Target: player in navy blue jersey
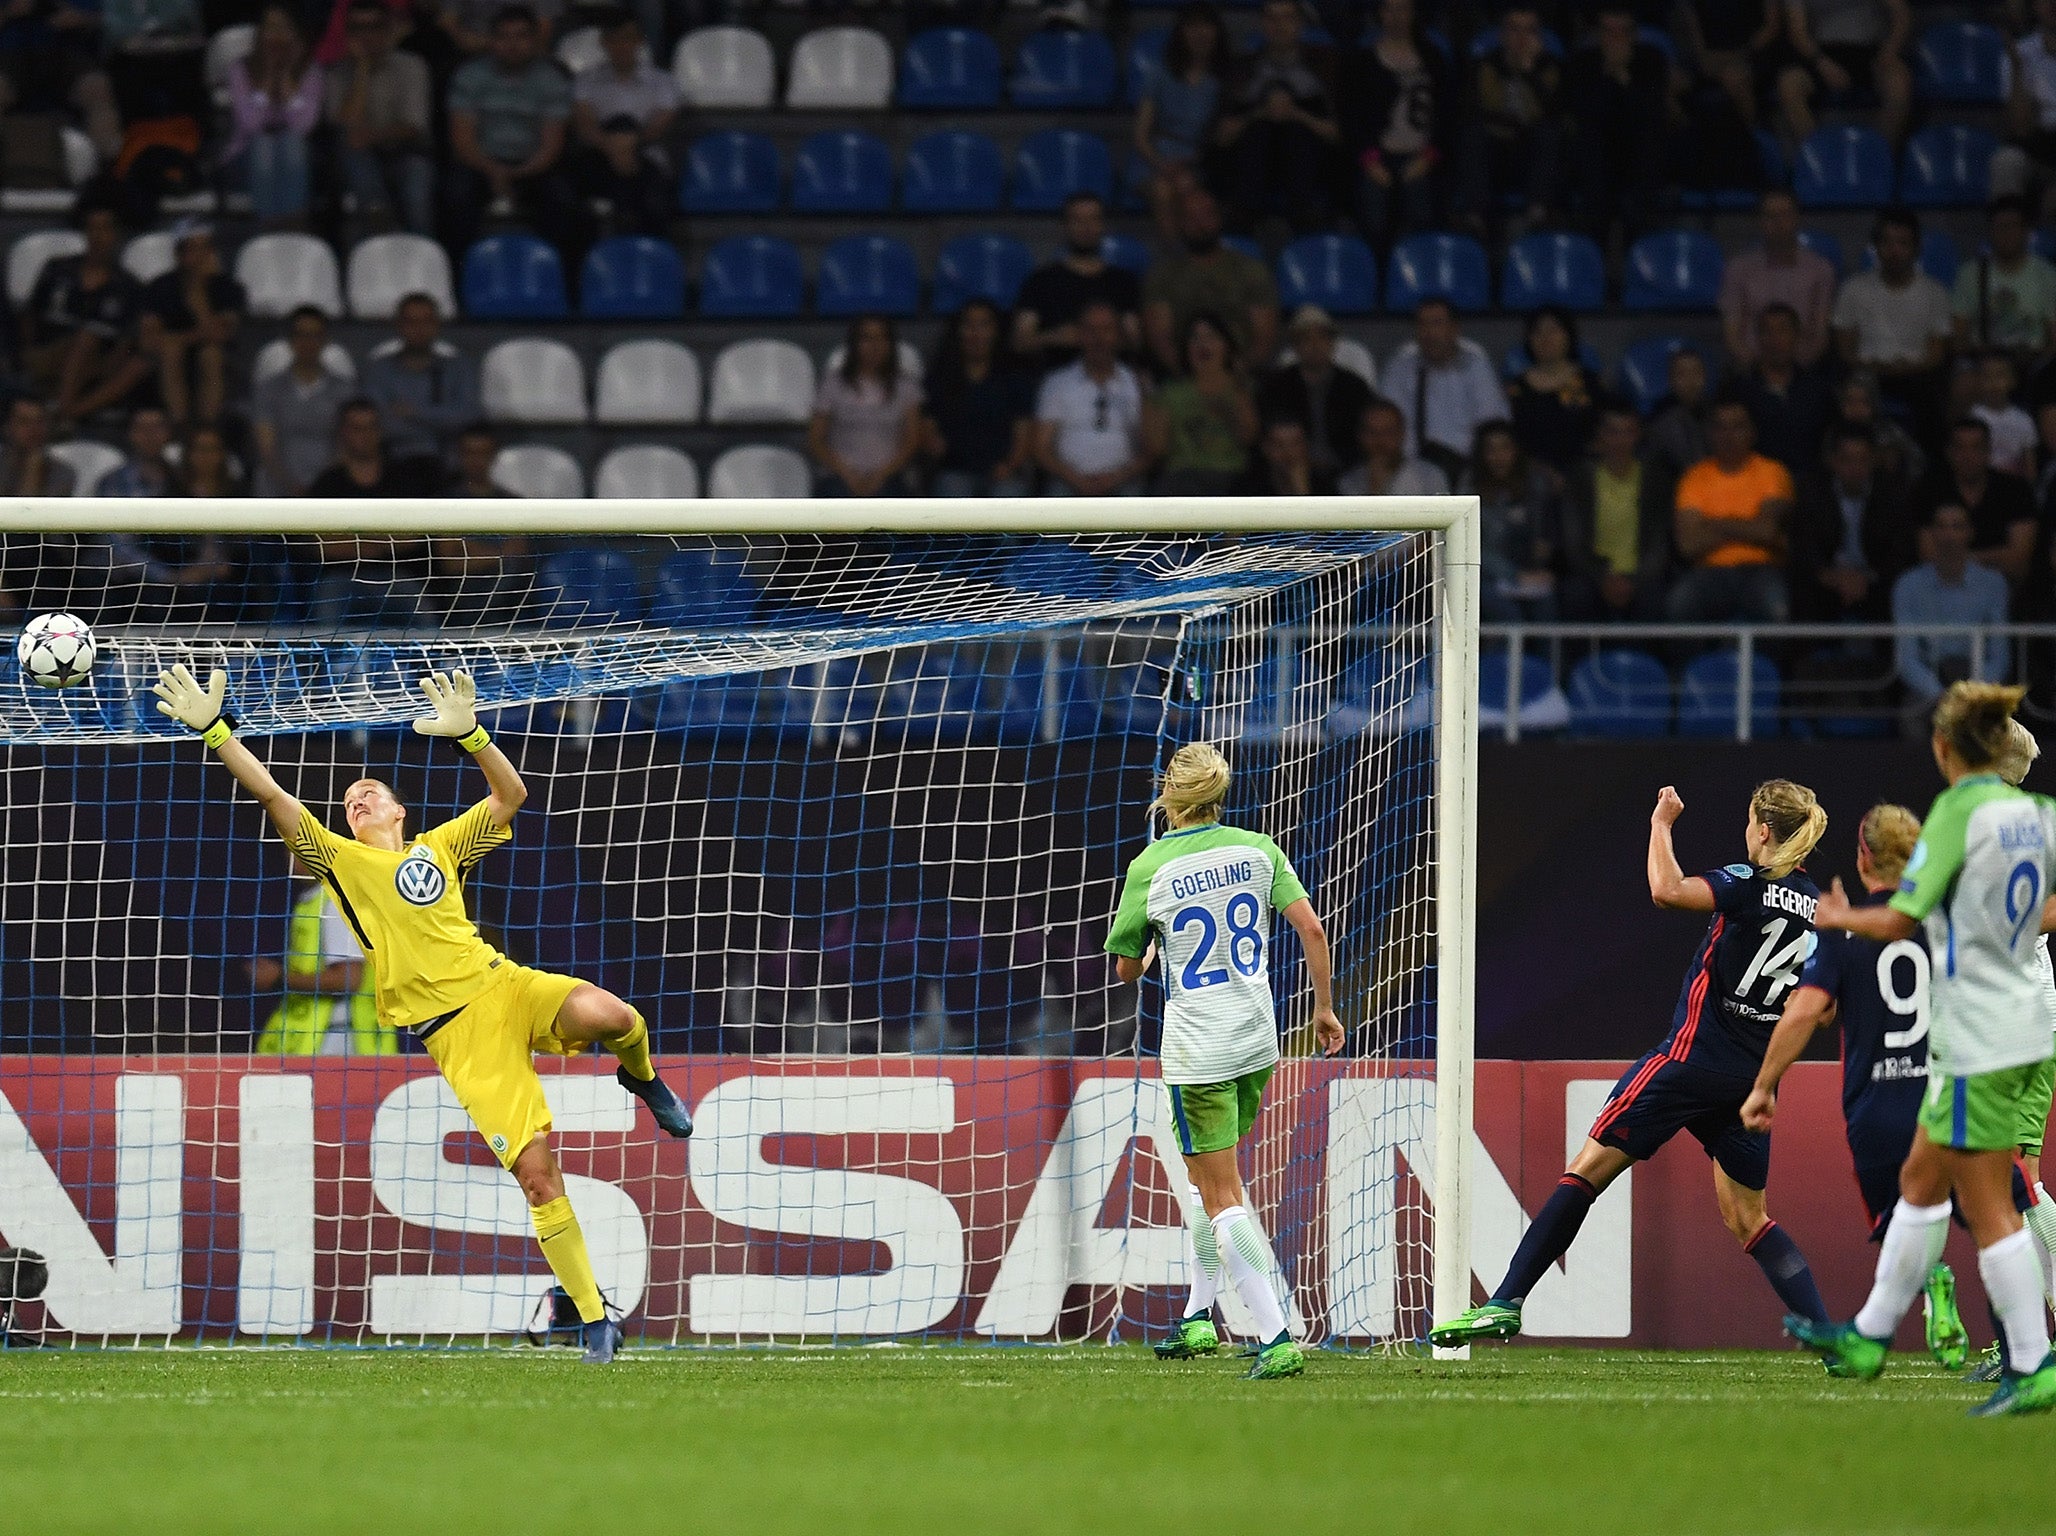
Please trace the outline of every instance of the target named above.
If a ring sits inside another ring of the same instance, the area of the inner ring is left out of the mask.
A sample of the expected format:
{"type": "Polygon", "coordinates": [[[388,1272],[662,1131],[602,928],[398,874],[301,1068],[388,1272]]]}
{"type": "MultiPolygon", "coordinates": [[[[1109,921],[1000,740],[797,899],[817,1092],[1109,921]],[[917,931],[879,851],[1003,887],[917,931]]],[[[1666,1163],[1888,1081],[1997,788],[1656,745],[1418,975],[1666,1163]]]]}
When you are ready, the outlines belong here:
{"type": "Polygon", "coordinates": [[[1827,1312],[1798,1245],[1765,1212],[1770,1137],[1744,1129],[1739,1116],[1783,1007],[1813,946],[1813,917],[1819,889],[1799,868],[1826,828],[1826,816],[1812,791],[1784,779],[1757,786],[1745,832],[1746,861],[1695,876],[1685,876],[1673,850],[1672,827],[1685,808],[1673,787],[1663,788],[1651,819],[1646,871],[1652,900],[1660,907],[1713,914],[1683,985],[1668,1038],[1624,1073],[1557,1188],[1522,1238],[1506,1275],[1489,1301],[1431,1329],[1431,1342],[1442,1347],[1519,1334],[1522,1302],[1550,1266],[1567,1251],[1599,1193],[1636,1161],[1648,1158],[1680,1131],[1690,1131],[1713,1159],[1715,1192],[1723,1222],[1758,1264],[1790,1312],[1826,1319],[1827,1312]]]}

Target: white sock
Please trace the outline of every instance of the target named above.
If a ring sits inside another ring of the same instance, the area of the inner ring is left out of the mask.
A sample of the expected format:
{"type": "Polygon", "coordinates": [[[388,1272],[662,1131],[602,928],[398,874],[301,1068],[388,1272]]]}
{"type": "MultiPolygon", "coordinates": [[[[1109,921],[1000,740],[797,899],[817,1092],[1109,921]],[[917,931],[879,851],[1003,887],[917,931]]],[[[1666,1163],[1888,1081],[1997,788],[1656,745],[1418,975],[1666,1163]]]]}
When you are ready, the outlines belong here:
{"type": "Polygon", "coordinates": [[[2031,1373],[2049,1356],[2050,1342],[2040,1271],[2029,1234],[2023,1229],[1979,1251],[1979,1269],[1988,1295],[2002,1325],[2008,1365],[2017,1373],[2031,1373]]]}
{"type": "Polygon", "coordinates": [[[2038,1181],[2033,1188],[2034,1202],[2024,1215],[2027,1228],[2032,1234],[2042,1271],[2045,1298],[2056,1307],[2056,1203],[2052,1201],[2044,1185],[2038,1181]]]}
{"type": "Polygon", "coordinates": [[[1281,1301],[1283,1277],[1265,1234],[1253,1214],[1243,1205],[1227,1208],[1213,1218],[1212,1226],[1216,1244],[1241,1296],[1257,1323],[1260,1343],[1267,1344],[1286,1331],[1285,1312],[1281,1301]]]}
{"type": "Polygon", "coordinates": [[[1890,1340],[1914,1299],[1922,1292],[1930,1272],[1946,1245],[1951,1205],[1947,1202],[1928,1207],[1915,1206],[1902,1197],[1896,1204],[1881,1249],[1872,1291],[1853,1321],[1858,1331],[1871,1339],[1890,1340]]]}
{"type": "Polygon", "coordinates": [[[1188,1318],[1211,1314],[1219,1289],[1221,1273],[1221,1260],[1212,1223],[1207,1215],[1197,1185],[1191,1185],[1185,1208],[1186,1268],[1189,1290],[1187,1303],[1181,1315],[1188,1318]]]}

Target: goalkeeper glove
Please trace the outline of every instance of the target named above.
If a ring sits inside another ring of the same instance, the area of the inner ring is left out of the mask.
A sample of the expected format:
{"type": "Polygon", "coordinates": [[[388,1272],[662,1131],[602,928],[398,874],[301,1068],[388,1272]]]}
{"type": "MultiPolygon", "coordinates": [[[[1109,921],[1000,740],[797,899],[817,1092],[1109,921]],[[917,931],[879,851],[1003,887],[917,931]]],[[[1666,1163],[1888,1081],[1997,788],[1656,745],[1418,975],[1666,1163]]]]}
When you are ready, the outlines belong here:
{"type": "Polygon", "coordinates": [[[184,664],[180,663],[161,673],[152,690],[157,697],[157,710],[199,734],[205,745],[216,750],[230,740],[236,721],[223,707],[227,684],[227,673],[220,669],[213,669],[204,688],[184,664]]]}
{"type": "Polygon", "coordinates": [[[449,739],[458,751],[472,757],[490,741],[489,735],[476,719],[476,691],[473,676],[459,669],[453,673],[432,672],[420,680],[419,686],[434,711],[432,716],[415,720],[412,727],[418,734],[449,739]]]}

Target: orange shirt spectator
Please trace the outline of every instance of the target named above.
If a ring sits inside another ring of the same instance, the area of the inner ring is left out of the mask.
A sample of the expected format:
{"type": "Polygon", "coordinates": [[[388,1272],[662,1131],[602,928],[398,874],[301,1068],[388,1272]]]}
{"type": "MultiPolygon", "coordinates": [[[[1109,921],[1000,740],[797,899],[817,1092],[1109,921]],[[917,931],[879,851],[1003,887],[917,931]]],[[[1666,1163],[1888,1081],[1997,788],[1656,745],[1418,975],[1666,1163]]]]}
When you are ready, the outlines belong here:
{"type": "MultiPolygon", "coordinates": [[[[1767,502],[1790,504],[1794,496],[1793,483],[1787,470],[1776,461],[1752,452],[1735,471],[1724,468],[1717,459],[1706,459],[1689,470],[1678,485],[1677,499],[1680,510],[1689,509],[1705,521],[1753,521],[1759,518],[1767,502]]],[[[1713,544],[1696,562],[1710,567],[1771,563],[1772,550],[1759,542],[1730,541],[1713,544]]],[[[1717,536],[1717,530],[1707,530],[1709,538],[1717,536]]]]}
{"type": "Polygon", "coordinates": [[[1789,593],[1784,570],[1788,524],[1793,506],[1793,484],[1785,467],[1754,452],[1754,424],[1745,403],[1729,396],[1712,407],[1707,432],[1711,456],[1689,468],[1679,484],[1675,499],[1674,536],[1678,552],[1689,565],[1666,598],[1666,616],[1680,623],[1779,623],[1789,619],[1789,593]]]}

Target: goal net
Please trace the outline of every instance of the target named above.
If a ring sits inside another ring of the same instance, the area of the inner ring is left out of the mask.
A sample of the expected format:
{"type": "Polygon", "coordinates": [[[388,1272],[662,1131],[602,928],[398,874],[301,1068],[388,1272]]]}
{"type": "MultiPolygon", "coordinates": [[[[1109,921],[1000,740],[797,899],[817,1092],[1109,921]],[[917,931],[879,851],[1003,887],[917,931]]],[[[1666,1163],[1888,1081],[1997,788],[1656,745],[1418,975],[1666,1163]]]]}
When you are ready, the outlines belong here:
{"type": "Polygon", "coordinates": [[[1156,1068],[1162,989],[1120,985],[1102,948],[1126,865],[1150,840],[1154,775],[1183,742],[1215,742],[1237,769],[1226,819],[1278,839],[1329,928],[1348,1048],[1313,1058],[1305,969],[1289,927],[1271,940],[1284,1060],[1243,1167],[1292,1288],[1294,1328],[1318,1343],[1408,1342],[1469,1299],[1463,1204],[1469,1109],[1469,835],[1475,620],[1464,500],[1412,502],[578,503],[0,503],[14,616],[69,610],[94,625],[99,657],[85,686],[47,691],[8,669],[0,690],[0,1240],[44,1253],[51,1285],[15,1322],[52,1340],[358,1343],[506,1338],[546,1326],[549,1284],[521,1201],[416,1042],[379,1023],[351,934],[212,755],[150,706],[159,668],[226,669],[239,737],[332,829],[352,779],[390,782],[419,832],[484,795],[476,769],[410,730],[428,669],[472,671],[485,721],[531,788],[510,844],[471,874],[467,899],[486,939],[518,962],[591,980],[638,1005],[698,1127],[689,1143],[666,1140],[614,1081],[612,1058],[540,1059],[558,1150],[603,1289],[637,1341],[1133,1339],[1172,1320],[1182,1299],[1181,1166],[1156,1068]]]}

